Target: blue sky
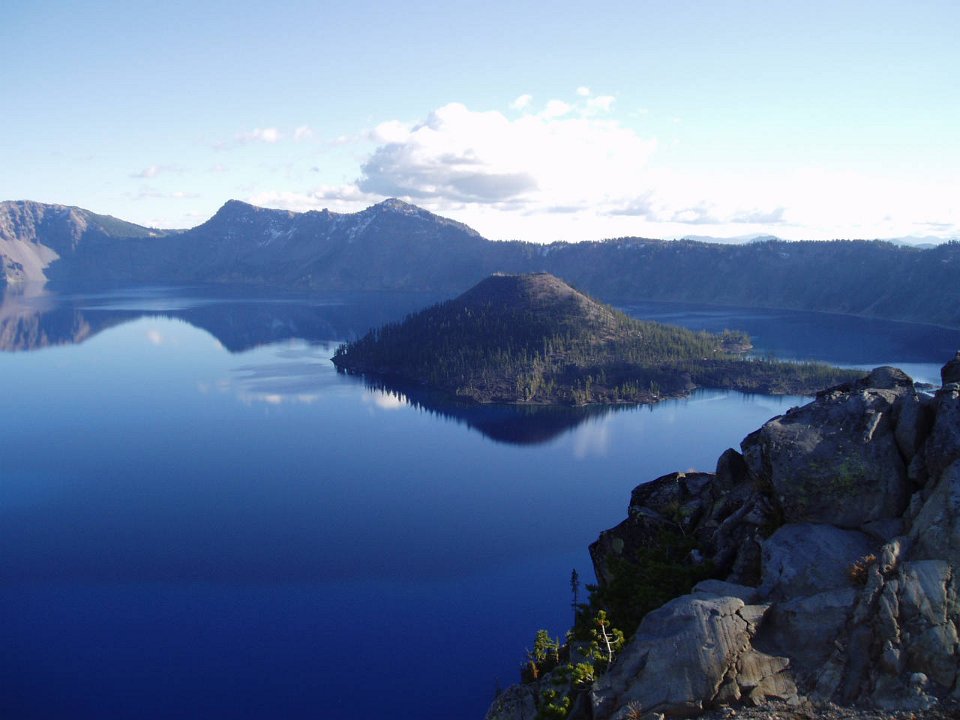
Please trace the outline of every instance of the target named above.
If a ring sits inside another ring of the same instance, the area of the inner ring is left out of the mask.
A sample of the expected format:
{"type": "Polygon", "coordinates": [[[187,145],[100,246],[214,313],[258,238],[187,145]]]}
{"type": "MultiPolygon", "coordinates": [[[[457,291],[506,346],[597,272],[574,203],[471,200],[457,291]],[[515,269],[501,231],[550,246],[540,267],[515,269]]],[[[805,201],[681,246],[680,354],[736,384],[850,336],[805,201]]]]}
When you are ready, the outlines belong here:
{"type": "Polygon", "coordinates": [[[354,211],[394,195],[471,225],[488,237],[551,241],[633,235],[661,237],[771,233],[788,238],[960,236],[960,82],[960,2],[611,2],[587,3],[323,2],[56,2],[11,0],[0,5],[0,72],[6,97],[0,119],[0,199],[29,199],[80,206],[156,227],[188,227],[202,222],[230,197],[270,207],[354,211]]]}

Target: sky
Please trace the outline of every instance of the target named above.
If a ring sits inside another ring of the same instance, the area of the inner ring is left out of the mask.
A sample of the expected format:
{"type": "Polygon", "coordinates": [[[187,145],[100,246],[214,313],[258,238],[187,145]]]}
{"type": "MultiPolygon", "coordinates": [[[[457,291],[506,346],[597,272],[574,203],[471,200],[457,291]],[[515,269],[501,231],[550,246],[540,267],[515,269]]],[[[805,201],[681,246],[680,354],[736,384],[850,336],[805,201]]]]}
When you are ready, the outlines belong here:
{"type": "Polygon", "coordinates": [[[5,0],[0,5],[0,74],[5,98],[0,114],[0,200],[24,199],[72,205],[154,227],[183,228],[203,223],[229,198],[273,208],[354,212],[394,196],[469,225],[488,238],[552,242],[628,236],[654,237],[775,235],[786,239],[960,237],[960,2],[942,1],[633,0],[629,2],[426,1],[188,2],[5,0]]]}

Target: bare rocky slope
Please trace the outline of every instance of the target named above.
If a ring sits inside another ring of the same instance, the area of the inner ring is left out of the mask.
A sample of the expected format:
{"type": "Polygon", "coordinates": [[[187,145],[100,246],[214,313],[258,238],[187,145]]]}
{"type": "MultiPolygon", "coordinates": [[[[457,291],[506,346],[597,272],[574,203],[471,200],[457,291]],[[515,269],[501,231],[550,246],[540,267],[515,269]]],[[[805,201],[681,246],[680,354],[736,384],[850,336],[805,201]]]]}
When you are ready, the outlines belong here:
{"type": "Polygon", "coordinates": [[[602,534],[590,549],[599,584],[596,595],[629,604],[630,598],[610,591],[630,586],[630,573],[641,573],[666,536],[679,535],[692,540],[693,550],[677,564],[704,566],[713,576],[646,614],[609,668],[589,685],[577,685],[561,667],[500,694],[488,712],[487,720],[514,720],[550,717],[607,720],[648,717],[733,716],[737,707],[765,706],[759,717],[809,718],[872,717],[956,717],[960,684],[960,353],[943,368],[943,387],[932,395],[918,391],[908,376],[893,367],[878,368],[861,380],[821,392],[813,402],[774,418],[721,456],[715,473],[674,473],[635,488],[626,521],[602,534]],[[567,714],[550,715],[562,695],[570,697],[567,714]]]}
{"type": "Polygon", "coordinates": [[[81,249],[91,245],[107,243],[111,247],[115,246],[109,241],[133,238],[155,238],[167,235],[166,231],[154,230],[79,208],[26,201],[0,202],[0,287],[8,283],[23,282],[42,282],[48,279],[47,271],[53,263],[69,264],[81,249]]]}

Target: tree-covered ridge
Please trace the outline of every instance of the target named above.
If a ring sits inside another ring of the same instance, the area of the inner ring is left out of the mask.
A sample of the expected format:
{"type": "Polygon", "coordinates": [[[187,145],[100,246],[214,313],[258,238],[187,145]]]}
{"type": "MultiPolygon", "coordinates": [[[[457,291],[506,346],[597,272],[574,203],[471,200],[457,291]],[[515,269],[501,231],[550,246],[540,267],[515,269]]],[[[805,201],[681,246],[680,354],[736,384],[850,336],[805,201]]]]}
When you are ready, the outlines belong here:
{"type": "Polygon", "coordinates": [[[788,392],[811,391],[841,380],[843,373],[829,369],[740,360],[739,353],[750,347],[748,335],[734,330],[715,334],[634,319],[583,294],[549,274],[540,273],[529,275],[493,275],[457,298],[407,317],[403,322],[387,325],[337,349],[333,361],[341,369],[403,379],[482,402],[565,403],[653,402],[662,397],[682,394],[697,386],[699,377],[709,378],[712,386],[758,390],[784,386],[788,392]]]}

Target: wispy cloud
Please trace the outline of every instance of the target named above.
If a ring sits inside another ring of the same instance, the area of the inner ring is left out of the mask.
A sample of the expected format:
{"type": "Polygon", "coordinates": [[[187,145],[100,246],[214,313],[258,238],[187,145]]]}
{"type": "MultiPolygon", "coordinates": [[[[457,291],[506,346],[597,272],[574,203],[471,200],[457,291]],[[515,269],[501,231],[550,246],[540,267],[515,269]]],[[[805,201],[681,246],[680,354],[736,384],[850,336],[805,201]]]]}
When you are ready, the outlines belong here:
{"type": "Polygon", "coordinates": [[[231,140],[221,140],[213,143],[212,147],[216,150],[228,150],[252,144],[260,144],[273,145],[279,142],[284,138],[284,134],[276,127],[269,127],[263,128],[257,127],[250,130],[236,132],[231,140]]]}
{"type": "Polygon", "coordinates": [[[187,199],[192,199],[200,197],[199,193],[187,191],[169,191],[161,190],[155,187],[144,185],[135,193],[130,195],[136,199],[174,199],[178,200],[187,199]]]}
{"type": "Polygon", "coordinates": [[[185,171],[181,166],[175,165],[167,165],[153,164],[137,172],[129,174],[131,178],[140,179],[151,179],[166,173],[174,173],[181,174],[185,171]]]}
{"type": "Polygon", "coordinates": [[[237,133],[235,139],[238,143],[243,144],[262,142],[262,143],[273,144],[279,141],[282,137],[281,131],[274,127],[269,127],[265,128],[255,128],[249,131],[237,133]]]}
{"type": "Polygon", "coordinates": [[[511,104],[511,108],[518,110],[523,110],[530,106],[533,99],[532,95],[528,94],[524,94],[517,97],[511,104]]]}

